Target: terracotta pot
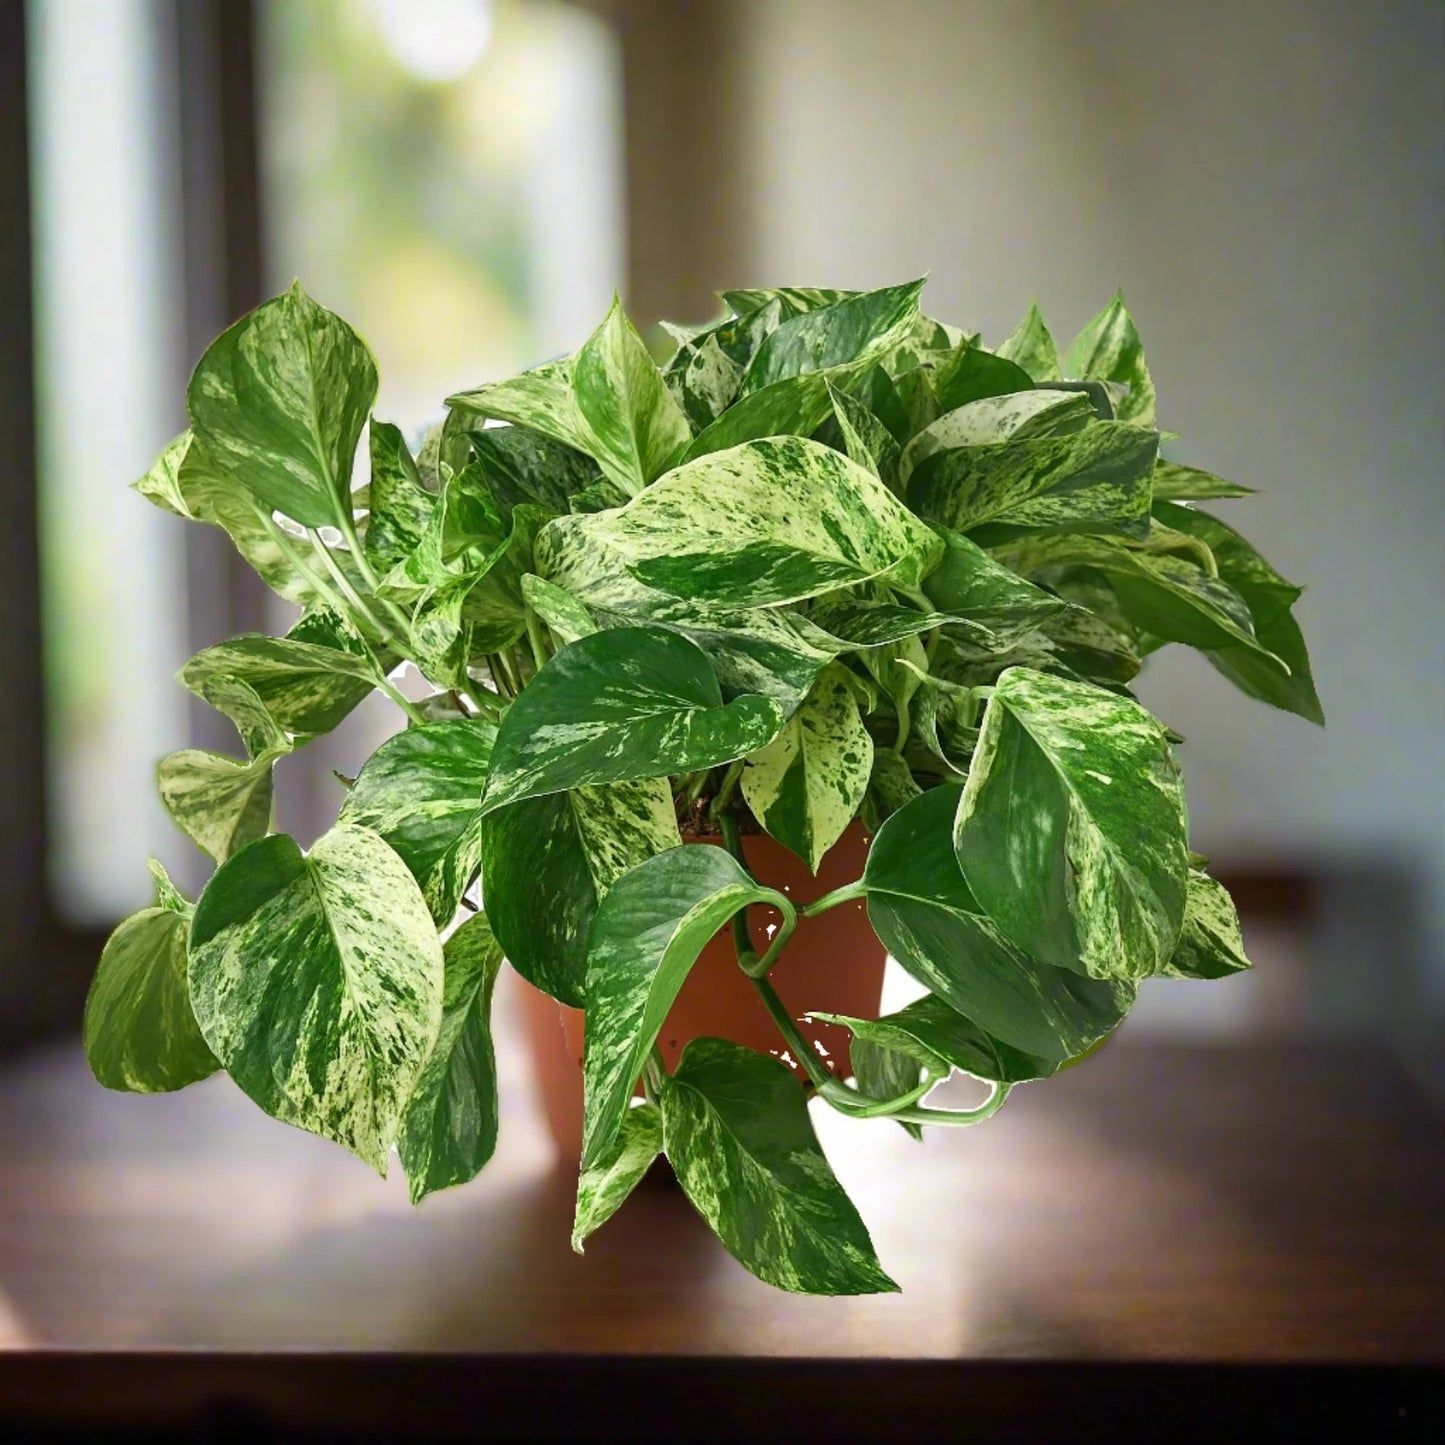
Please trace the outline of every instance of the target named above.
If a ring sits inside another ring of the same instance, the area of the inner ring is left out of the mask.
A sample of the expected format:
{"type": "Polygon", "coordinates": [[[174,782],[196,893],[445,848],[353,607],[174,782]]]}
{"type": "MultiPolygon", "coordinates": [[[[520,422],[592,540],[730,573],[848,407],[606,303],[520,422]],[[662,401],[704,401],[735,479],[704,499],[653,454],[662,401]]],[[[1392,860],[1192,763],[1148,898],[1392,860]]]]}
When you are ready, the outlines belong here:
{"type": "MultiPolygon", "coordinates": [[[[852,901],[810,919],[802,919],[769,977],[795,1018],[812,1009],[876,1018],[880,1003],[886,952],[871,930],[861,901],[852,901]]],[[[669,1014],[659,1041],[668,1068],[674,1067],[685,1043],[697,1036],[721,1037],[781,1057],[786,1046],[750,983],[737,966],[729,926],[707,943],[669,1014]]],[[[523,985],[523,1012],[547,1119],[563,1158],[578,1158],[581,1147],[584,1014],[562,1006],[529,985],[523,985]]],[[[742,841],[748,864],[760,882],[804,904],[861,876],[869,839],[856,819],[823,861],[816,879],[800,859],[766,835],[745,836],[742,841]]],[[[799,1024],[805,1037],[821,1044],[820,1057],[839,1078],[848,1075],[848,1031],[839,1026],[807,1020],[799,1024]]],[[[749,914],[758,951],[766,944],[768,926],[781,921],[775,910],[753,907],[749,914]]],[[[720,840],[702,839],[696,846],[721,846],[720,840]]],[[[794,1061],[791,1065],[801,1082],[806,1077],[794,1061]]]]}

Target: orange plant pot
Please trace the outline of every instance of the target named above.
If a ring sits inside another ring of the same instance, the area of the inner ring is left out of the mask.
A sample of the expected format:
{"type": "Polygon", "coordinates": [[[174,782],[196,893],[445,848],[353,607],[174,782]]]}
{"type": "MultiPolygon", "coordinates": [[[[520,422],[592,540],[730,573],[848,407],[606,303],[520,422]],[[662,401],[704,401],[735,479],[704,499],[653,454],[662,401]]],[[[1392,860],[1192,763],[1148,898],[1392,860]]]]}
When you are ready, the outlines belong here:
{"type": "MultiPolygon", "coordinates": [[[[880,1005],[886,952],[869,925],[862,901],[848,901],[812,919],[801,920],[769,977],[794,1018],[814,1010],[876,1018],[880,1005]]],[[[658,1040],[666,1063],[672,1070],[688,1040],[701,1036],[720,1037],[782,1058],[786,1046],[751,984],[738,967],[729,926],[706,944],[671,1010],[658,1040]]],[[[548,1124],[563,1158],[579,1158],[582,1138],[582,1075],[585,1017],[526,984],[522,992],[523,1014],[548,1124]]],[[[855,821],[823,860],[816,878],[799,858],[766,835],[746,835],[741,841],[749,867],[763,885],[784,893],[800,906],[861,877],[869,840],[860,821],[855,821]]],[[[839,1078],[849,1074],[848,1031],[838,1026],[805,1019],[799,1025],[806,1039],[817,1041],[822,1062],[839,1078]]],[[[759,952],[780,918],[777,911],[756,906],[748,911],[759,952]]],[[[701,846],[721,846],[720,839],[687,840],[701,846]]],[[[801,1081],[806,1078],[797,1062],[786,1058],[801,1081]]]]}

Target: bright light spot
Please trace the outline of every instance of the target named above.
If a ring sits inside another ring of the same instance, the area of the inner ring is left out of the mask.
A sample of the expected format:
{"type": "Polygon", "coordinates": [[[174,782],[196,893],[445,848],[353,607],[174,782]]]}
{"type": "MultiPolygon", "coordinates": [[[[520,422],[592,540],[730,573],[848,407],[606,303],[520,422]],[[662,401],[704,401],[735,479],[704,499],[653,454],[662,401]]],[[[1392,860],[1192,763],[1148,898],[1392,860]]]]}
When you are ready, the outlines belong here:
{"type": "Polygon", "coordinates": [[[371,9],[379,33],[395,61],[419,80],[438,83],[458,81],[474,67],[488,46],[492,29],[492,0],[371,0],[371,9]]]}

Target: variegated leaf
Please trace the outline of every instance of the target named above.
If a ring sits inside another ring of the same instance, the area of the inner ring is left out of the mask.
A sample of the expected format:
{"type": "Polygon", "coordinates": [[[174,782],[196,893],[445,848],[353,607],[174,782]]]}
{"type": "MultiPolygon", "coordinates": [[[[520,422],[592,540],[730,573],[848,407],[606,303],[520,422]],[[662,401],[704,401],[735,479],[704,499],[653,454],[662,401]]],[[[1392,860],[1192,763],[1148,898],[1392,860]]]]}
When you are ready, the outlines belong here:
{"type": "Polygon", "coordinates": [[[217,673],[203,676],[191,690],[234,723],[250,758],[256,759],[266,752],[278,756],[291,749],[291,740],[250,685],[236,678],[217,673]]]}
{"type": "Polygon", "coordinates": [[[839,651],[884,646],[947,624],[958,627],[985,644],[994,642],[993,635],[984,628],[942,612],[924,611],[897,603],[858,599],[847,593],[833,593],[820,598],[809,613],[809,621],[837,640],[839,651]]]}
{"type": "Polygon", "coordinates": [[[485,816],[481,830],[483,900],[493,927],[514,968],[533,985],[568,1006],[584,1007],[588,937],[599,902],[618,878],[649,857],[681,844],[672,794],[664,777],[582,787],[521,800],[485,816]]]}
{"type": "Polygon", "coordinates": [[[524,601],[549,629],[560,644],[565,645],[598,631],[597,625],[584,605],[571,592],[529,572],[522,577],[521,584],[524,601]]]}
{"type": "Polygon", "coordinates": [[[194,906],[184,896],[172,881],[161,863],[156,858],[150,858],[147,866],[156,890],[156,902],[158,906],[184,916],[188,923],[194,906]]]}
{"type": "Polygon", "coordinates": [[[571,1247],[579,1254],[583,1253],[585,1240],[615,1214],[661,1153],[663,1146],[662,1114],[657,1107],[646,1102],[629,1108],[625,1113],[613,1144],[595,1166],[580,1175],[571,1247]]]}
{"type": "Polygon", "coordinates": [[[339,647],[322,645],[293,636],[281,639],[255,634],[243,635],[203,650],[187,661],[180,678],[190,690],[202,696],[213,679],[237,680],[248,685],[281,728],[292,734],[315,735],[331,730],[376,687],[377,669],[374,659],[339,647]]]}
{"type": "Polygon", "coordinates": [[[782,380],[807,373],[869,364],[895,344],[911,327],[918,314],[918,299],[925,281],[918,281],[855,295],[784,320],[764,341],[742,381],[741,396],[748,396],[782,380]]]}
{"type": "Polygon", "coordinates": [[[493,989],[503,956],[484,915],[479,913],[466,920],[446,941],[441,1023],[437,1039],[404,1110],[397,1145],[414,1204],[429,1194],[473,1179],[494,1153],[498,1129],[498,1092],[490,1019],[493,989]]]}
{"type": "Polygon", "coordinates": [[[573,385],[573,358],[549,362],[510,378],[447,397],[447,408],[460,413],[470,427],[483,418],[512,422],[591,455],[592,433],[579,407],[573,385]]]}
{"type": "Polygon", "coordinates": [[[146,1093],[174,1091],[207,1077],[221,1067],[204,1040],[192,1012],[187,977],[187,934],[191,910],[167,882],[162,904],[136,912],[118,925],[106,943],[86,1000],[83,1028],[84,1049],[95,1079],[109,1089],[146,1093]]]}
{"type": "Polygon", "coordinates": [[[771,288],[726,290],[720,293],[721,299],[741,317],[775,302],[788,307],[787,314],[793,315],[828,307],[862,294],[856,291],[827,288],[771,288]]]}
{"type": "Polygon", "coordinates": [[[964,533],[990,523],[1004,523],[1041,530],[1111,530],[1138,536],[1147,533],[1151,476],[1158,448],[1158,434],[1120,422],[1096,422],[1077,433],[1059,438],[1014,440],[1005,443],[940,451],[922,461],[910,476],[906,495],[915,512],[964,533]]]}
{"type": "Polygon", "coordinates": [[[1101,689],[1015,666],[1002,674],[989,700],[954,828],[958,859],[972,892],[1002,934],[1034,959],[1098,979],[1138,979],[1153,973],[1173,954],[1183,917],[1187,875],[1186,816],[1179,770],[1162,726],[1137,703],[1101,689]]]}
{"type": "Polygon", "coordinates": [[[777,704],[760,696],[742,696],[724,705],[717,680],[700,648],[679,634],[657,626],[604,631],[580,639],[553,655],[507,712],[494,747],[483,809],[487,813],[520,799],[592,784],[653,777],[717,765],[751,753],[774,737],[785,719],[777,704]]]}
{"type": "Polygon", "coordinates": [[[831,406],[828,389],[829,373],[813,372],[783,380],[741,398],[722,413],[717,420],[700,431],[684,454],[683,461],[688,462],[756,440],[785,435],[810,436],[828,416],[831,406]]]}
{"type": "Polygon", "coordinates": [[[1138,334],[1120,293],[1081,331],[1069,348],[1065,366],[1071,377],[1120,383],[1130,388],[1115,406],[1119,420],[1151,428],[1155,422],[1155,391],[1138,334]]]}
{"type": "Polygon", "coordinates": [[[716,334],[710,334],[682,347],[668,370],[666,379],[669,389],[695,432],[701,432],[713,423],[736,399],[744,371],[723,349],[716,334]]]}
{"type": "Polygon", "coordinates": [[[1152,477],[1152,494],[1155,502],[1236,498],[1254,494],[1255,489],[1227,481],[1203,470],[1161,458],[1156,464],[1152,477]]]}
{"type": "Polygon", "coordinates": [[[219,865],[246,845],[266,835],[271,825],[273,793],[272,770],[274,755],[265,753],[253,761],[243,762],[212,752],[188,748],[168,755],[157,767],[158,790],[163,804],[179,827],[219,865]]]}
{"type": "Polygon", "coordinates": [[[371,471],[368,495],[368,515],[364,544],[367,561],[382,575],[415,550],[428,530],[438,499],[422,486],[415,462],[398,427],[372,419],[369,441],[371,471]]]}
{"type": "Polygon", "coordinates": [[[307,527],[330,525],[350,513],[350,481],[357,444],[377,392],[377,372],[369,350],[347,324],[308,297],[298,282],[227,329],[207,350],[190,379],[187,400],[192,429],[203,444],[209,461],[234,487],[307,527]]]}
{"type": "Polygon", "coordinates": [[[192,515],[180,490],[179,475],[181,465],[191,440],[191,433],[187,430],[175,438],[162,450],[146,473],[132,485],[133,489],[159,507],[183,518],[191,519],[192,515]]]}
{"type": "Polygon", "coordinates": [[[861,402],[843,392],[829,382],[828,391],[846,453],[853,461],[871,472],[894,491],[901,453],[898,444],[882,421],[861,402]]]}
{"type": "Polygon", "coordinates": [[[991,634],[996,647],[1008,646],[1063,612],[1063,602],[1017,576],[966,538],[946,528],[937,527],[945,548],[939,565],[923,579],[922,591],[940,612],[966,620],[991,634]]]}
{"type": "Polygon", "coordinates": [[[509,520],[514,507],[524,504],[539,506],[551,515],[567,513],[578,494],[602,479],[596,461],[574,447],[523,426],[497,425],[470,430],[468,436],[480,475],[504,520],[509,520]]]}
{"type": "Polygon", "coordinates": [[[892,1052],[902,1053],[936,1075],[952,1067],[981,1079],[1012,1084],[1047,1077],[1056,1072],[1060,1063],[1032,1055],[994,1037],[937,996],[929,995],[875,1021],[817,1012],[810,1017],[845,1025],[856,1038],[892,1052]]]}
{"type": "Polygon", "coordinates": [[[1031,302],[1028,312],[1015,330],[996,350],[997,355],[1018,364],[1037,382],[1061,379],[1061,373],[1056,343],[1045,324],[1036,302],[1031,302]]]}
{"type": "Polygon", "coordinates": [[[953,786],[938,786],[904,804],[882,825],[870,848],[864,876],[870,923],[892,956],[931,991],[993,1037],[1049,1063],[1063,1063],[1115,1028],[1134,1000],[1134,984],[1118,979],[1096,980],[1037,961],[1008,940],[979,904],[960,870],[950,833],[961,791],[953,786]]]}
{"type": "Polygon", "coordinates": [[[875,833],[891,815],[921,795],[922,791],[903,757],[890,749],[875,748],[871,776],[862,811],[864,822],[875,833]]]}
{"type": "Polygon", "coordinates": [[[722,846],[682,845],[647,859],[617,880],[599,905],[590,933],[585,989],[583,1170],[595,1167],[611,1149],[643,1065],[671,1007],[704,945],[741,908],[769,897],[722,846]]]}
{"type": "Polygon", "coordinates": [[[383,743],[364,764],[341,809],[340,821],[365,826],[381,836],[405,864],[419,885],[435,922],[441,926],[451,920],[480,863],[480,803],[497,728],[479,717],[412,726],[383,743]]]}
{"type": "Polygon", "coordinates": [[[1038,389],[975,400],[940,416],[912,439],[902,456],[900,471],[905,480],[928,455],[958,447],[994,445],[1013,439],[1060,437],[1081,431],[1095,415],[1086,395],[1046,389],[1038,389]]]}
{"type": "Polygon", "coordinates": [[[440,1030],[443,987],[442,949],[420,890],[403,863],[376,833],[351,824],[338,824],[305,855],[287,835],[273,835],[243,850],[220,868],[202,893],[191,925],[189,979],[195,1015],[207,1043],[238,1085],[268,1114],[339,1142],[384,1174],[401,1116],[440,1030]]]}
{"type": "Polygon", "coordinates": [[[805,1096],[785,1064],[722,1039],[703,1038],[688,1043],[675,1073],[665,1081],[662,1097],[665,1149],[684,1191],[730,1253],[753,1274],[776,1287],[798,1293],[840,1296],[892,1292],[899,1286],[882,1271],[864,1223],[826,1161],[809,1118],[805,1096]]]}
{"type": "Polygon", "coordinates": [[[1218,979],[1252,967],[1245,953],[1237,908],[1223,885],[1192,867],[1188,876],[1186,905],[1179,940],[1174,952],[1159,971],[1164,975],[1181,978],[1218,979]]]}
{"type": "Polygon", "coordinates": [[[842,666],[827,667],[811,692],[775,740],[748,758],[739,784],[749,807],[767,832],[807,862],[815,874],[822,859],[857,814],[871,775],[873,742],[860,717],[853,689],[842,666]]]}
{"type": "Polygon", "coordinates": [[[797,601],[837,587],[883,576],[904,586],[916,585],[942,554],[938,539],[891,495],[877,478],[832,449],[803,438],[779,437],[751,443],[685,464],[664,477],[628,505],[616,511],[556,520],[540,534],[538,556],[545,576],[591,604],[598,583],[614,579],[621,569],[646,587],[723,606],[759,607],[797,601]]]}
{"type": "Polygon", "coordinates": [[[606,319],[578,353],[571,372],[578,407],[590,433],[589,453],[600,463],[604,473],[633,497],[676,462],[693,437],[681,408],[668,391],[646,347],[629,322],[616,297],[606,319]]]}

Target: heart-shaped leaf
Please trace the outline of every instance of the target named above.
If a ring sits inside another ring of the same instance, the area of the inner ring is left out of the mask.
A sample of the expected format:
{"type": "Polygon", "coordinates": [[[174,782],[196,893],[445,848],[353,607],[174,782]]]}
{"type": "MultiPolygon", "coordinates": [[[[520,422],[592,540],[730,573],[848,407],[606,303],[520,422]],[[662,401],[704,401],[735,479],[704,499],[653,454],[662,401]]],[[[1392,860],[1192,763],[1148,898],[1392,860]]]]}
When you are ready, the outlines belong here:
{"type": "Polygon", "coordinates": [[[844,668],[834,665],[827,670],[776,739],[748,758],[741,780],[741,789],[755,817],[772,836],[807,862],[813,872],[858,812],[871,774],[873,742],[860,717],[854,691],[844,668]]]}
{"type": "Polygon", "coordinates": [[[581,1173],[571,1242],[574,1251],[582,1254],[585,1240],[614,1214],[645,1175],[663,1149],[663,1125],[661,1111],[651,1103],[641,1103],[627,1109],[613,1143],[595,1166],[581,1173]]]}
{"type": "Polygon", "coordinates": [[[85,1004],[83,1039],[86,1057],[97,1080],[108,1089],[145,1093],[173,1091],[209,1076],[221,1067],[203,1038],[192,1011],[187,975],[187,933],[191,910],[165,885],[183,906],[180,910],[164,904],[142,910],[123,921],[108,938],[85,1004]]]}
{"type": "Polygon", "coordinates": [[[265,836],[270,829],[273,797],[272,766],[275,754],[265,754],[245,763],[213,752],[187,748],[166,756],[157,767],[158,791],[167,810],[184,832],[217,863],[222,863],[250,843],[265,836]]]}
{"type": "Polygon", "coordinates": [[[871,846],[864,874],[869,920],[891,955],[915,978],[993,1037],[1049,1063],[1063,1063],[1115,1028],[1134,1001],[1134,985],[1118,979],[1094,980],[1034,960],[1009,941],[981,908],[959,868],[950,833],[961,790],[940,785],[902,805],[880,829],[871,846]]]}
{"type": "Polygon", "coordinates": [[[507,711],[494,746],[483,811],[488,813],[519,799],[591,784],[653,777],[717,765],[755,751],[774,737],[785,719],[775,702],[748,695],[724,704],[717,680],[700,648],[678,633],[660,627],[619,628],[582,638],[555,654],[507,711]]]}
{"type": "Polygon", "coordinates": [[[371,470],[368,497],[369,514],[364,545],[367,558],[377,573],[384,574],[418,547],[431,524],[439,499],[422,486],[417,468],[398,427],[372,419],[369,437],[371,470]]]}
{"type": "Polygon", "coordinates": [[[436,924],[446,924],[455,914],[462,895],[477,871],[481,855],[480,808],[496,726],[482,719],[470,718],[436,722],[408,728],[381,745],[362,767],[340,813],[341,821],[367,827],[381,836],[405,864],[419,885],[436,924]]]}
{"type": "Polygon", "coordinates": [[[484,900],[492,925],[514,968],[536,987],[571,1007],[584,1007],[588,938],[599,901],[617,879],[646,858],[681,844],[672,795],[665,777],[581,787],[522,800],[488,814],[481,823],[481,853],[484,900]]]}
{"type": "Polygon", "coordinates": [[[1227,890],[1219,882],[1192,868],[1188,877],[1186,905],[1178,945],[1160,972],[1168,976],[1185,978],[1218,979],[1252,967],[1245,953],[1237,910],[1227,890]]]}
{"type": "Polygon", "coordinates": [[[404,1109],[437,1037],[442,1015],[443,952],[421,892],[403,863],[376,833],[351,824],[338,824],[304,855],[292,839],[281,833],[252,844],[219,868],[201,896],[191,925],[189,979],[193,1008],[204,1039],[234,1080],[266,1113],[342,1144],[382,1173],[404,1109]]]}
{"type": "Polygon", "coordinates": [[[996,354],[1021,366],[1035,382],[1061,379],[1061,373],[1057,346],[1044,321],[1036,302],[1031,302],[1028,312],[1015,330],[997,349],[996,354]]]}
{"type": "Polygon", "coordinates": [[[1069,375],[1076,378],[1118,382],[1128,387],[1128,393],[1117,403],[1116,413],[1120,420],[1151,428],[1155,420],[1155,392],[1139,337],[1120,292],[1081,332],[1069,347],[1066,364],[1069,375]]]}
{"type": "Polygon", "coordinates": [[[835,1296],[893,1292],[899,1287],[881,1269],[865,1225],[826,1161],[809,1118],[805,1096],[785,1064],[722,1039],[695,1039],[687,1045],[675,1073],[665,1081],[662,1097],[665,1149],[684,1191],[732,1255],[751,1272],[771,1285],[794,1292],[835,1296]]]}
{"type": "Polygon", "coordinates": [[[370,352],[349,325],[310,299],[297,282],[287,292],[258,308],[227,329],[207,350],[192,376],[186,397],[192,428],[212,465],[238,490],[309,528],[335,524],[343,515],[350,520],[350,479],[360,434],[376,396],[377,372],[370,352]]]}
{"type": "Polygon", "coordinates": [[[498,1127],[498,1103],[496,1069],[490,1022],[492,993],[503,955],[482,913],[465,920],[445,944],[441,1026],[435,1044],[406,1106],[397,1143],[413,1203],[429,1194],[473,1179],[494,1153],[498,1127]]]}
{"type": "Polygon", "coordinates": [[[955,824],[956,854],[973,894],[1003,935],[1034,959],[1096,978],[1138,979],[1156,972],[1174,951],[1184,913],[1187,872],[1186,816],[1179,770],[1162,725],[1135,702],[1102,689],[1018,667],[1003,672],[989,700],[955,824]]]}
{"type": "Polygon", "coordinates": [[[614,511],[556,520],[540,534],[538,554],[544,576],[590,603],[605,604],[596,587],[621,569],[646,587],[722,606],[765,606],[797,601],[833,588],[885,576],[910,587],[929,571],[942,551],[936,537],[892,496],[876,477],[832,449],[804,438],[774,437],[689,462],[661,478],[627,506],[614,511]]]}
{"type": "Polygon", "coordinates": [[[583,1170],[597,1166],[611,1148],[644,1062],[688,974],[705,944],[740,908],[771,898],[722,847],[701,844],[675,847],[640,864],[615,882],[598,908],[590,934],[586,980],[583,1170]]]}
{"type": "Polygon", "coordinates": [[[1061,600],[1028,582],[991,558],[982,548],[950,529],[939,527],[935,529],[945,544],[941,562],[922,582],[922,590],[938,610],[954,618],[963,618],[991,634],[995,646],[1004,647],[1033,631],[1065,610],[1061,600]]]}

